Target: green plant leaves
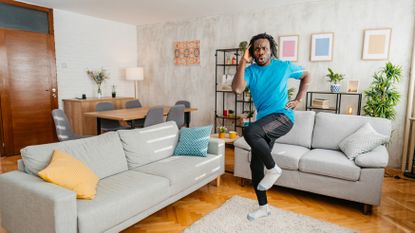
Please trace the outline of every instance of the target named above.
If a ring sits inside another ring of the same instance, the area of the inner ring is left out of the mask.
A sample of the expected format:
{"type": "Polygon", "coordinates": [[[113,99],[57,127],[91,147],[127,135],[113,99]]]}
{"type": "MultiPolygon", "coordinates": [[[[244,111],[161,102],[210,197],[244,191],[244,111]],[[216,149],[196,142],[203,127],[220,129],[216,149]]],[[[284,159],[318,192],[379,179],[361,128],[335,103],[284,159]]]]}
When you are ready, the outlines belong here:
{"type": "Polygon", "coordinates": [[[395,107],[399,102],[400,98],[400,94],[394,85],[400,81],[402,73],[402,68],[397,65],[393,65],[390,61],[379,72],[375,72],[373,76],[373,80],[371,85],[368,89],[364,91],[367,101],[365,106],[363,108],[365,114],[374,117],[380,117],[390,119],[395,119],[396,113],[395,107]]]}

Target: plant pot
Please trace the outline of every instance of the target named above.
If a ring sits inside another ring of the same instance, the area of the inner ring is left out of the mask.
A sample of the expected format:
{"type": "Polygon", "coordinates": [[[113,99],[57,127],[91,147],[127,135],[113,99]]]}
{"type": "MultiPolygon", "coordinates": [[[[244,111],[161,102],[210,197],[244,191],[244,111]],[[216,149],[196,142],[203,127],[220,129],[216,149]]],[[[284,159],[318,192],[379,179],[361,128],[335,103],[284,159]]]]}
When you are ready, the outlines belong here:
{"type": "Polygon", "coordinates": [[[220,138],[225,138],[225,133],[221,132],[220,132],[218,136],[220,138]]]}
{"type": "Polygon", "coordinates": [[[330,91],[333,93],[339,93],[340,91],[341,85],[339,84],[331,84],[330,87],[330,91]]]}

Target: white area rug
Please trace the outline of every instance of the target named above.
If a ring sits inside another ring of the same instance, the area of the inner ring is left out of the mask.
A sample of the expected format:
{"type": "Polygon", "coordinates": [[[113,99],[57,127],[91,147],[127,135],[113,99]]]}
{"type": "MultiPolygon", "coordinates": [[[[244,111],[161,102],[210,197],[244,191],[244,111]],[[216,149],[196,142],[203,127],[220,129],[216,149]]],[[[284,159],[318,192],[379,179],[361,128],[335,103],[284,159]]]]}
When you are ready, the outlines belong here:
{"type": "Polygon", "coordinates": [[[258,207],[257,201],[238,196],[234,196],[223,204],[221,207],[213,211],[190,226],[183,231],[185,233],[267,233],[301,233],[305,232],[322,233],[344,233],[357,232],[353,230],[341,227],[337,225],[321,221],[313,218],[279,209],[271,206],[271,215],[267,217],[258,219],[254,221],[247,220],[247,213],[254,210],[258,207]]]}

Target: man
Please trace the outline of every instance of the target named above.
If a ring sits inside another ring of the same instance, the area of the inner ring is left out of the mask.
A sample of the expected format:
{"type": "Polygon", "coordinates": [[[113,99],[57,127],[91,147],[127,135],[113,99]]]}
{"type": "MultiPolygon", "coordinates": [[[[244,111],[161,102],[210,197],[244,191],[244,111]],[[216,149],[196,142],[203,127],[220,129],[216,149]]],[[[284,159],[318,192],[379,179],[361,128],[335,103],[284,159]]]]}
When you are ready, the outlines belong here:
{"type": "Polygon", "coordinates": [[[282,171],[274,161],[271,155],[271,151],[273,147],[275,140],[289,132],[293,125],[294,121],[294,114],[293,110],[300,102],[306,91],[309,84],[310,77],[308,72],[303,70],[303,68],[287,61],[283,61],[276,59],[277,55],[277,45],[272,36],[265,33],[252,37],[248,48],[241,59],[231,87],[236,94],[241,94],[247,85],[249,87],[257,112],[257,117],[256,121],[244,129],[244,138],[251,148],[251,152],[252,156],[250,165],[253,185],[259,204],[259,208],[247,216],[250,221],[270,215],[270,210],[268,209],[266,191],[271,188],[280,176],[282,171]],[[301,80],[296,98],[292,101],[288,101],[288,90],[287,86],[288,78],[292,78],[301,80]],[[251,62],[253,58],[255,63],[246,68],[246,64],[251,62]],[[264,165],[266,170],[264,175],[264,165]]]}

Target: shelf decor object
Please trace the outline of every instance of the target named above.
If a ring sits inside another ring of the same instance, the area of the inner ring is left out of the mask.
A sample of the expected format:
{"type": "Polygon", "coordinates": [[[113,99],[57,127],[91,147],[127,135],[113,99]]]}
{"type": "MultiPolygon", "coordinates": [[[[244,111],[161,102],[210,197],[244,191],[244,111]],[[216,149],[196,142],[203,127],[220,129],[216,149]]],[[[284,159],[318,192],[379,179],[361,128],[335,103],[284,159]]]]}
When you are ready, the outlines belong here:
{"type": "Polygon", "coordinates": [[[389,51],[391,35],[391,28],[385,28],[383,29],[370,29],[364,30],[363,50],[362,53],[362,60],[388,60],[389,56],[389,51]]]}

